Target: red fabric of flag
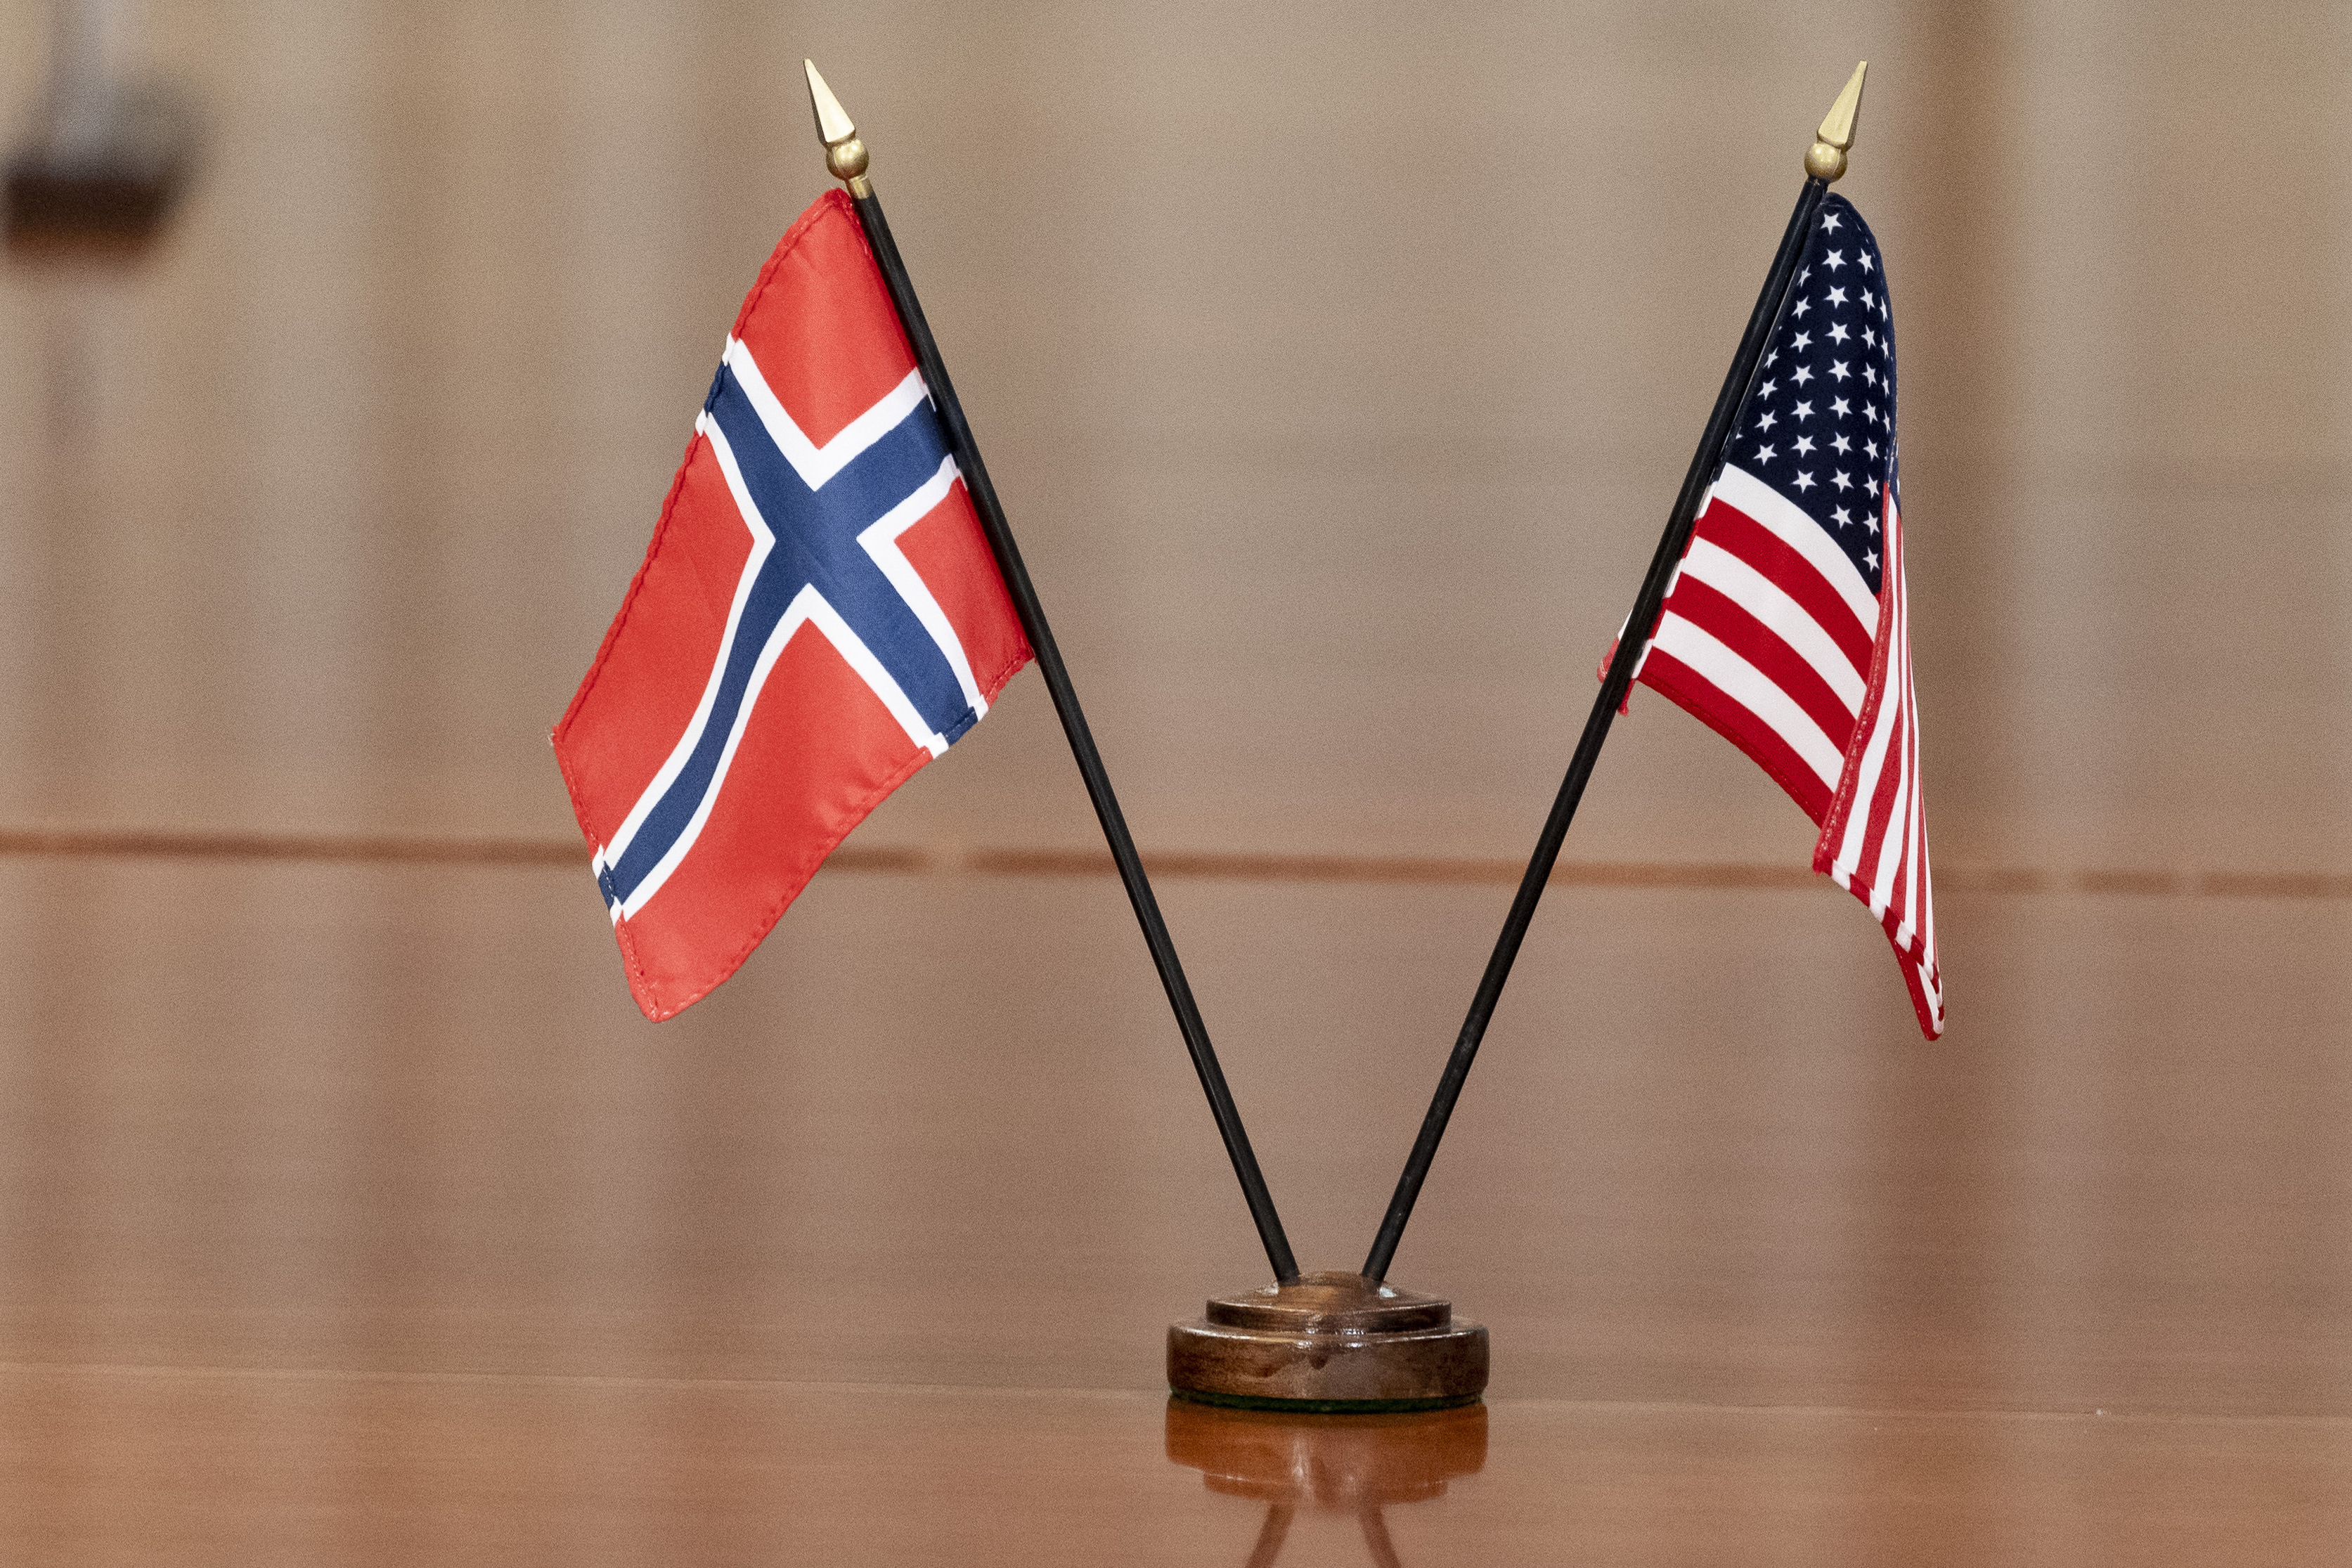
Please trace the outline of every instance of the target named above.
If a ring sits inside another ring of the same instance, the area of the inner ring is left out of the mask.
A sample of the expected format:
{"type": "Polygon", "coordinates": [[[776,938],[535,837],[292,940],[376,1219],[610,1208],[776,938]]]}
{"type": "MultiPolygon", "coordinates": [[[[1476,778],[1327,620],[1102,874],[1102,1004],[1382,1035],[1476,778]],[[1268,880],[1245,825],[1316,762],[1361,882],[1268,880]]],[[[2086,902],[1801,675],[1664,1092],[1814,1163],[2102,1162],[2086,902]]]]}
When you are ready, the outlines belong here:
{"type": "Polygon", "coordinates": [[[643,563],[553,740],[636,1001],[650,1019],[667,1019],[704,996],[741,965],[839,841],[892,789],[971,729],[1031,652],[850,200],[835,191],[813,204],[780,241],[742,307],[643,563]]]}

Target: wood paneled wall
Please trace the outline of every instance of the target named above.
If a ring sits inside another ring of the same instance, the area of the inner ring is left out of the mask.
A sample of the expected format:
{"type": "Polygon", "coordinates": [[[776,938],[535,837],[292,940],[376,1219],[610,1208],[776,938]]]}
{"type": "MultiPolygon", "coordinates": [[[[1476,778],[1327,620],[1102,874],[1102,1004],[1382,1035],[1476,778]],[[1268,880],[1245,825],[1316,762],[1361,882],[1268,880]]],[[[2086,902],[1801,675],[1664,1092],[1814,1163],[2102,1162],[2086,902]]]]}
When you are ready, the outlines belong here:
{"type": "MultiPolygon", "coordinates": [[[[1881,231],[1894,274],[1934,828],[1949,863],[2352,870],[2352,578],[2345,538],[2348,25],[2327,5],[1055,5],[149,3],[145,53],[202,102],[211,141],[178,230],[149,266],[120,276],[0,273],[0,571],[14,587],[0,640],[0,821],[563,836],[568,815],[543,742],[639,556],[733,307],[777,232],[824,183],[793,68],[815,54],[869,132],[886,193],[1144,841],[1171,848],[1516,855],[1532,834],[1778,229],[1808,130],[1856,56],[1874,60],[1851,193],[1881,231]]],[[[1654,699],[1612,747],[1572,856],[1780,860],[1802,855],[1804,823],[1744,761],[1654,699]]],[[[992,724],[881,812],[864,842],[1084,844],[1093,831],[1039,685],[1024,680],[992,724]]],[[[0,125],[31,113],[42,16],[24,6],[1,18],[0,125]]]]}

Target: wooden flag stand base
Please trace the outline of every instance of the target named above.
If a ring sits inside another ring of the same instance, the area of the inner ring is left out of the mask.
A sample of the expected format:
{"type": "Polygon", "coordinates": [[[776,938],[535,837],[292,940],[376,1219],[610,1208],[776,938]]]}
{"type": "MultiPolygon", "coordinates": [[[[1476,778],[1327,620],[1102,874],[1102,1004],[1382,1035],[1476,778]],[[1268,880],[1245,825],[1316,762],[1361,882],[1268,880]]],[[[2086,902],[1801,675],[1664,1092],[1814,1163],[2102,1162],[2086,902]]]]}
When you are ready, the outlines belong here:
{"type": "Polygon", "coordinates": [[[1326,1271],[1208,1301],[1204,1317],[1171,1325],[1167,1344],[1167,1375],[1177,1396],[1210,1404],[1311,1414],[1431,1410],[1476,1402],[1488,1380],[1488,1334],[1485,1326],[1454,1317],[1450,1301],[1403,1291],[1349,1272],[1326,1271]]]}

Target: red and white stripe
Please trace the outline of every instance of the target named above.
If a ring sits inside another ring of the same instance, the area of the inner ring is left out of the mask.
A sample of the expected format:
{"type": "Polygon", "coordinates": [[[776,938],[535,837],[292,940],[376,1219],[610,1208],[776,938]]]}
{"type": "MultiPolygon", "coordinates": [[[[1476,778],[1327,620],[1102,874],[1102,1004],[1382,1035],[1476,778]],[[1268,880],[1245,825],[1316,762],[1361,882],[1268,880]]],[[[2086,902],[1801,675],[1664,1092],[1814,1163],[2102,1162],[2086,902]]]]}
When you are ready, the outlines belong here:
{"type": "Polygon", "coordinates": [[[1900,960],[1925,1033],[1935,1039],[1943,1029],[1943,997],[1936,942],[1929,858],[1922,798],[1916,692],[1908,634],[1908,594],[1900,511],[1890,490],[1883,509],[1885,549],[1880,629],[1866,706],[1858,719],[1839,789],[1816,846],[1813,865],[1864,902],[1882,924],[1900,960]]]}
{"type": "Polygon", "coordinates": [[[1885,558],[1881,591],[1874,595],[1850,559],[1811,517],[1753,474],[1727,465],[1703,510],[1637,676],[1731,740],[1777,779],[1821,829],[1813,864],[1867,904],[1893,943],[1925,1031],[1931,1040],[1942,1032],[1943,1014],[1918,770],[1918,749],[1899,512],[1889,491],[1881,502],[1885,558]]]}

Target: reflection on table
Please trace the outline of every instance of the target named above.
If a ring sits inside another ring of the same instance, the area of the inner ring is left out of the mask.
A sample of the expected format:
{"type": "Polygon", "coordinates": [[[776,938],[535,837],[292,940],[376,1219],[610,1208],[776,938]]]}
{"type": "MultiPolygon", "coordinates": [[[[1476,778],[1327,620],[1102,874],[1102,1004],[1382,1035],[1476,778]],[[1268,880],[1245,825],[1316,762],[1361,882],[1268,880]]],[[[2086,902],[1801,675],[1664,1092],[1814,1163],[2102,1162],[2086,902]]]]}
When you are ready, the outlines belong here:
{"type": "Polygon", "coordinates": [[[1427,1413],[1350,1416],[1310,1415],[1221,1407],[1172,1397],[1167,1410],[1166,1448],[1171,1462],[1200,1470],[1212,1491],[1265,1501],[1267,1511],[1246,1568],[1265,1568],[1275,1562],[1299,1508],[1353,1514],[1360,1523],[1372,1561],[1384,1568],[1400,1563],[1382,1513],[1385,1506],[1442,1497],[1452,1479],[1478,1472],[1486,1461],[1487,1414],[1483,1404],[1427,1413]]]}

